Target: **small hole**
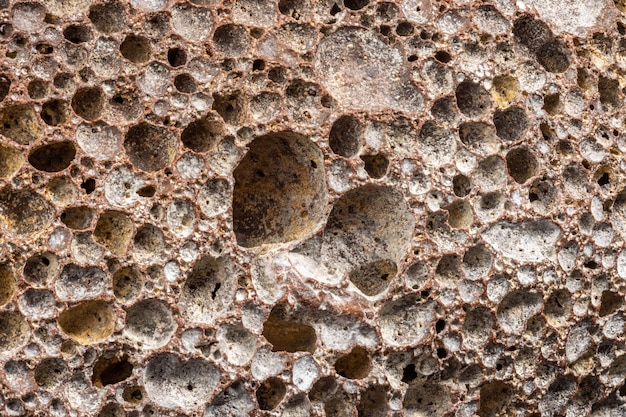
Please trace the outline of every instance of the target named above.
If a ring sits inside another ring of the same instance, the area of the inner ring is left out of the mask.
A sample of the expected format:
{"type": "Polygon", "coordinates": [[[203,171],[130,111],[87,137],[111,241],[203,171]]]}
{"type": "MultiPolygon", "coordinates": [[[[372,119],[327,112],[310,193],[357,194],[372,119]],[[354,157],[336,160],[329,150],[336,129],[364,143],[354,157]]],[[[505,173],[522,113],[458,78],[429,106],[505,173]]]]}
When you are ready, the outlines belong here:
{"type": "Polygon", "coordinates": [[[286,80],[287,75],[285,69],[280,67],[275,67],[277,68],[272,68],[268,73],[268,77],[271,81],[281,84],[279,83],[284,83],[286,80]]]}
{"type": "Polygon", "coordinates": [[[441,359],[447,357],[447,353],[446,349],[442,348],[438,348],[436,352],[437,352],[437,356],[441,359]]]}
{"type": "Polygon", "coordinates": [[[56,126],[64,123],[68,121],[68,107],[66,103],[60,100],[56,99],[50,101],[43,104],[40,114],[41,117],[47,125],[56,126]]]}
{"type": "Polygon", "coordinates": [[[435,325],[436,331],[437,333],[441,333],[444,330],[445,326],[445,320],[441,319],[436,322],[436,327],[435,325]]]}
{"type": "Polygon", "coordinates": [[[263,71],[266,67],[265,61],[261,60],[262,59],[258,59],[253,61],[253,71],[263,71]]]}
{"type": "Polygon", "coordinates": [[[212,292],[211,291],[211,296],[214,301],[216,297],[218,292],[221,287],[221,283],[217,282],[212,292]]]}
{"type": "Polygon", "coordinates": [[[173,67],[178,67],[186,64],[187,58],[186,52],[180,48],[172,48],[168,50],[167,57],[169,64],[173,67]]]}
{"type": "Polygon", "coordinates": [[[250,34],[253,38],[258,39],[260,39],[263,35],[265,33],[263,29],[259,28],[251,28],[250,30],[250,34]]]}
{"type": "Polygon", "coordinates": [[[236,64],[234,60],[230,59],[224,59],[221,64],[221,68],[225,71],[232,71],[235,67],[236,64]]]}
{"type": "Polygon", "coordinates": [[[90,178],[86,180],[81,184],[81,188],[83,188],[85,190],[86,194],[90,194],[94,191],[96,186],[96,182],[95,179],[90,178]]]}
{"type": "Polygon", "coordinates": [[[92,39],[92,34],[89,28],[85,26],[77,25],[70,25],[65,29],[63,33],[65,38],[72,43],[77,44],[88,42],[92,39]]]}
{"type": "Polygon", "coordinates": [[[75,113],[82,118],[86,120],[95,120],[99,118],[102,113],[104,107],[105,101],[104,102],[105,97],[103,91],[98,87],[84,87],[77,90],[72,99],[71,106],[75,113]]]}
{"type": "Polygon", "coordinates": [[[35,49],[36,49],[38,53],[46,55],[50,54],[53,52],[53,48],[51,45],[43,43],[40,43],[36,45],[35,49]]]}
{"type": "Polygon", "coordinates": [[[150,59],[151,53],[151,48],[150,41],[145,37],[134,35],[128,35],[120,45],[120,51],[123,57],[134,63],[141,63],[146,62],[150,59]]]}
{"type": "MultiPolygon", "coordinates": [[[[129,361],[125,359],[118,361],[109,361],[102,358],[98,360],[96,367],[98,370],[94,370],[94,374],[91,380],[99,385],[105,386],[119,383],[129,378],[132,374],[133,366],[129,361]]],[[[99,316],[97,320],[101,322],[101,318],[99,316]]]]}
{"type": "Polygon", "coordinates": [[[369,176],[373,178],[378,179],[384,177],[387,173],[389,166],[390,160],[383,154],[379,153],[374,155],[364,155],[360,157],[365,164],[365,169],[369,176]]]}
{"type": "Polygon", "coordinates": [[[609,174],[605,172],[601,176],[597,181],[598,185],[603,186],[608,184],[609,182],[609,174]]]}
{"type": "Polygon", "coordinates": [[[369,0],[344,0],[344,4],[348,9],[355,10],[359,10],[363,8],[369,4],[369,0]]]}
{"type": "Polygon", "coordinates": [[[435,59],[440,62],[445,63],[451,62],[450,61],[452,57],[448,52],[444,51],[439,51],[435,53],[435,59]]]}
{"type": "Polygon", "coordinates": [[[458,173],[453,179],[453,191],[456,196],[460,197],[464,197],[468,195],[471,191],[471,182],[469,178],[464,175],[458,173]]]}
{"type": "Polygon", "coordinates": [[[400,36],[407,36],[411,35],[414,31],[413,25],[409,22],[403,21],[405,22],[400,22],[396,28],[396,33],[400,36]]]}
{"type": "Polygon", "coordinates": [[[41,146],[33,150],[30,154],[28,158],[29,163],[38,170],[48,172],[59,172],[69,167],[76,154],[76,150],[73,144],[68,141],[63,141],[41,146]]]}
{"type": "Polygon", "coordinates": [[[190,74],[184,73],[176,76],[174,80],[174,84],[176,88],[179,92],[186,93],[192,93],[196,91],[197,85],[193,77],[190,74]]]}
{"type": "Polygon", "coordinates": [[[321,105],[325,108],[332,108],[333,104],[332,98],[330,96],[326,95],[323,95],[321,99],[321,105]]]}
{"type": "Polygon", "coordinates": [[[418,375],[416,371],[416,367],[414,364],[410,364],[403,369],[403,375],[401,381],[407,383],[408,383],[416,379],[418,375]]]}
{"type": "Polygon", "coordinates": [[[137,194],[142,197],[152,197],[154,196],[156,192],[156,188],[152,185],[148,185],[143,187],[138,190],[137,189],[137,194]]]}

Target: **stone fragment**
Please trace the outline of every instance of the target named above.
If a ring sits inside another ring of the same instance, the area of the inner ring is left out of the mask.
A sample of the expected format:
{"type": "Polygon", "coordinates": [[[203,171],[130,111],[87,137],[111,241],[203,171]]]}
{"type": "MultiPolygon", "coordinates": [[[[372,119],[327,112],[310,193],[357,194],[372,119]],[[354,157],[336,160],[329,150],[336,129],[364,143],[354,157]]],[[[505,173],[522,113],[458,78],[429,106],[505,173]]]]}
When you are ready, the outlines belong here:
{"type": "Polygon", "coordinates": [[[322,39],[317,49],[314,65],[324,85],[333,97],[343,105],[362,110],[382,110],[386,108],[408,111],[418,111],[422,106],[422,95],[410,81],[402,64],[402,57],[399,51],[391,48],[385,44],[371,32],[352,27],[345,27],[322,39]],[[383,90],[389,93],[382,94],[383,90]]]}
{"type": "Polygon", "coordinates": [[[428,302],[424,303],[420,303],[418,298],[413,295],[408,295],[397,299],[386,302],[380,312],[380,323],[383,342],[391,346],[410,346],[415,345],[423,341],[431,333],[431,327],[435,320],[433,312],[434,305],[428,302]]]}
{"type": "Polygon", "coordinates": [[[126,310],[126,321],[124,333],[127,338],[146,349],[155,349],[167,345],[177,328],[178,327],[171,310],[168,305],[161,301],[156,299],[144,299],[133,305],[126,310]]]}
{"type": "Polygon", "coordinates": [[[547,258],[552,258],[556,253],[556,244],[561,234],[561,229],[555,224],[546,219],[532,220],[515,223],[505,221],[495,224],[484,231],[481,235],[489,245],[499,253],[507,257],[520,262],[528,262],[532,263],[541,262],[547,258]]]}
{"type": "Polygon", "coordinates": [[[170,409],[183,408],[188,410],[197,409],[204,406],[210,399],[217,386],[220,376],[220,372],[215,366],[204,360],[195,358],[187,360],[180,360],[174,353],[161,353],[148,360],[143,373],[143,382],[147,393],[159,406],[170,409]]]}
{"type": "Polygon", "coordinates": [[[54,207],[38,193],[30,189],[17,189],[5,187],[0,190],[0,221],[4,230],[16,238],[30,240],[42,233],[51,225],[54,220],[54,207]]]}
{"type": "Polygon", "coordinates": [[[614,4],[607,0],[584,0],[576,2],[572,2],[567,0],[551,0],[547,1],[539,0],[532,0],[528,3],[535,8],[541,19],[552,24],[556,33],[569,33],[579,36],[585,36],[593,32],[600,32],[604,30],[612,19],[615,12],[614,4]]]}
{"type": "Polygon", "coordinates": [[[43,128],[32,106],[25,104],[15,104],[6,106],[0,109],[0,134],[8,138],[21,145],[29,145],[43,137],[43,128]]]}
{"type": "Polygon", "coordinates": [[[253,247],[268,244],[284,243],[304,237],[316,227],[321,219],[326,201],[327,188],[322,169],[323,163],[320,150],[305,137],[287,132],[267,135],[256,139],[250,144],[248,153],[233,172],[235,180],[233,195],[233,224],[238,243],[245,247],[253,247]]]}
{"type": "Polygon", "coordinates": [[[30,338],[31,330],[29,325],[22,315],[17,312],[12,312],[4,311],[0,313],[0,346],[2,349],[2,356],[6,357],[24,347],[30,338]]]}
{"type": "Polygon", "coordinates": [[[107,302],[99,300],[87,301],[64,310],[59,316],[57,321],[61,330],[77,342],[84,345],[97,343],[109,337],[113,332],[115,324],[115,316],[112,308],[107,302]]]}

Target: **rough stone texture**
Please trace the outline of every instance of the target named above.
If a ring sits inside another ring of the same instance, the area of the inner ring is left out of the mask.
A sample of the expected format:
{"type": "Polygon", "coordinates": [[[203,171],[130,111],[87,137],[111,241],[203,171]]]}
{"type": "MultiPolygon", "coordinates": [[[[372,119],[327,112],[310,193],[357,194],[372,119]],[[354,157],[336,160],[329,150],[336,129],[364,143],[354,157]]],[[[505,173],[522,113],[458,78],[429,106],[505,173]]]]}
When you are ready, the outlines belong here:
{"type": "Polygon", "coordinates": [[[609,417],[626,415],[626,242],[624,95],[626,91],[626,0],[0,0],[0,415],[38,417],[142,417],[146,416],[417,417],[609,417]]]}

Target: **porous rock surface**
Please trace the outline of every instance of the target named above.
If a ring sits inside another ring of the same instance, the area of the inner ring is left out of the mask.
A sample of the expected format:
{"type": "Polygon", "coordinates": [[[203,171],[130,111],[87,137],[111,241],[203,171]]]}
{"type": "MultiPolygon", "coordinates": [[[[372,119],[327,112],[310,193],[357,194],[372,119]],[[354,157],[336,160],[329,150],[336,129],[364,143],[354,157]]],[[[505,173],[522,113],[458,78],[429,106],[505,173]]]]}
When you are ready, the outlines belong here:
{"type": "Polygon", "coordinates": [[[0,0],[0,415],[44,417],[236,416],[609,417],[626,415],[626,284],[626,217],[624,99],[626,80],[626,1],[622,0],[39,0],[0,0]]]}

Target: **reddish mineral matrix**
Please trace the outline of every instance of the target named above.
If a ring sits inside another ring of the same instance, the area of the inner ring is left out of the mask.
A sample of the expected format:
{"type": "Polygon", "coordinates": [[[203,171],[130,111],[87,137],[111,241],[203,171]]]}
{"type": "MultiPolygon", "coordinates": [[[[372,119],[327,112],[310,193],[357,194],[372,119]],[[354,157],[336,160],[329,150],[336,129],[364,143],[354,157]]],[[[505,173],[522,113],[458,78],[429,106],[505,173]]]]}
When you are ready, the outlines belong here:
{"type": "Polygon", "coordinates": [[[626,415],[626,187],[624,91],[626,84],[626,0],[0,0],[0,416],[33,417],[387,417],[620,417],[626,415]]]}

